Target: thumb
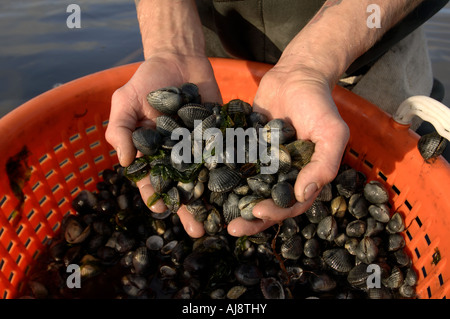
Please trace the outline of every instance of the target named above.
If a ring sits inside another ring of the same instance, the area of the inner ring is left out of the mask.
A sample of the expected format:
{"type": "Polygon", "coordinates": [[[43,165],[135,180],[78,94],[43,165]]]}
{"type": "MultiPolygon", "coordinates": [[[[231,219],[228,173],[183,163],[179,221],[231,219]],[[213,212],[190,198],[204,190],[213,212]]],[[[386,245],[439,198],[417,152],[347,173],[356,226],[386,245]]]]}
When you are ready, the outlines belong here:
{"type": "Polygon", "coordinates": [[[336,176],[340,166],[342,158],[349,136],[347,126],[342,126],[343,129],[339,131],[333,131],[333,137],[327,137],[325,136],[315,144],[314,152],[309,163],[299,171],[294,188],[297,201],[302,202],[302,203],[308,201],[313,197],[318,195],[320,189],[326,184],[332,181],[336,176]]]}
{"type": "Polygon", "coordinates": [[[136,127],[137,120],[137,115],[133,106],[134,103],[138,103],[136,99],[131,99],[127,98],[122,87],[114,92],[111,103],[111,108],[108,126],[105,133],[105,137],[108,143],[116,150],[119,162],[121,166],[125,167],[131,164],[135,157],[137,152],[132,142],[132,133],[136,127]]]}

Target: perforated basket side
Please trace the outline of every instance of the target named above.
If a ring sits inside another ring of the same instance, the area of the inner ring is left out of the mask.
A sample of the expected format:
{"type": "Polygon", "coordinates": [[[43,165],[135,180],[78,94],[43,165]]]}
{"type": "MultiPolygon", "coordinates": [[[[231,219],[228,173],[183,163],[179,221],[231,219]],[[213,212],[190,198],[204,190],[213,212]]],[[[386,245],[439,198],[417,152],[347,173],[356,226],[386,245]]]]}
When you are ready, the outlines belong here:
{"type": "Polygon", "coordinates": [[[450,191],[450,166],[446,160],[441,157],[429,162],[423,160],[417,148],[419,136],[406,126],[395,123],[390,116],[376,108],[365,100],[340,88],[336,88],[332,94],[343,117],[349,125],[351,136],[344,158],[344,162],[366,174],[369,180],[375,179],[385,184],[389,190],[391,213],[398,212],[405,218],[406,230],[402,233],[406,242],[406,249],[412,259],[413,265],[419,277],[417,291],[419,298],[446,298],[449,290],[448,279],[450,275],[450,269],[446,268],[447,254],[450,248],[445,239],[450,229],[450,203],[447,198],[450,191]]]}
{"type": "MultiPolygon", "coordinates": [[[[62,216],[71,212],[71,201],[82,188],[94,189],[102,171],[117,163],[116,155],[104,138],[112,93],[132,76],[139,64],[134,64],[97,73],[54,89],[32,100],[0,120],[0,152],[4,155],[0,159],[0,224],[0,298],[13,298],[32,262],[38,255],[44,243],[48,242],[59,229],[62,216]],[[14,226],[15,218],[13,213],[17,206],[18,200],[12,192],[4,171],[8,159],[21,151],[25,144],[31,153],[25,160],[31,171],[31,175],[23,190],[25,197],[20,223],[14,226]]],[[[449,192],[450,168],[447,162],[441,158],[433,163],[425,163],[416,150],[417,136],[405,126],[397,125],[384,113],[363,99],[341,88],[337,87],[332,93],[341,114],[349,125],[351,132],[350,141],[343,161],[357,169],[363,171],[369,179],[378,179],[388,186],[391,196],[390,204],[393,211],[398,211],[404,216],[408,227],[404,234],[408,250],[419,276],[418,294],[420,298],[446,298],[449,288],[447,283],[450,272],[446,267],[448,247],[445,238],[449,228],[450,208],[446,196],[449,192]],[[435,256],[438,248],[440,259],[435,256]]],[[[239,97],[251,104],[262,75],[270,69],[269,65],[245,61],[221,59],[211,59],[214,70],[224,101],[239,97]]]]}
{"type": "Polygon", "coordinates": [[[71,82],[36,97],[1,119],[0,132],[0,151],[3,155],[0,159],[0,167],[2,171],[0,182],[0,222],[2,226],[0,233],[0,298],[12,298],[21,287],[22,281],[43,247],[58,232],[62,218],[66,214],[73,212],[71,204],[74,197],[83,189],[94,190],[103,170],[114,166],[117,162],[116,154],[105,140],[105,131],[108,121],[112,93],[132,76],[139,64],[134,64],[109,71],[97,73],[71,82]],[[16,193],[11,190],[10,183],[6,173],[6,167],[8,160],[25,150],[29,153],[18,163],[29,168],[30,177],[22,188],[24,199],[22,207],[16,193]]]}

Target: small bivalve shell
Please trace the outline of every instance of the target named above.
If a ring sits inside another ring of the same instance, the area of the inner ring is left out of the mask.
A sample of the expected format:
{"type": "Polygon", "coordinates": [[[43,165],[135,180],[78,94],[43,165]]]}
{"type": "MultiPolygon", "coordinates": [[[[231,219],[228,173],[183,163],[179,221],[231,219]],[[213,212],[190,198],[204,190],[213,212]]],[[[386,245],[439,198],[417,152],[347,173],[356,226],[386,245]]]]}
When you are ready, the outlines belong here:
{"type": "Polygon", "coordinates": [[[147,96],[147,100],[150,106],[154,108],[162,113],[169,115],[175,114],[181,106],[183,102],[183,96],[181,90],[177,87],[172,86],[163,88],[150,92],[147,96]]]}
{"type": "Polygon", "coordinates": [[[265,299],[285,299],[285,294],[283,286],[278,280],[273,277],[270,277],[266,278],[262,278],[260,283],[261,291],[265,299]]]}
{"type": "Polygon", "coordinates": [[[327,206],[321,201],[314,201],[312,205],[310,207],[305,213],[308,219],[311,223],[317,224],[324,218],[330,214],[330,213],[327,206]]]}
{"type": "Polygon", "coordinates": [[[272,144],[272,140],[274,139],[274,135],[277,134],[278,136],[278,144],[284,144],[288,141],[295,136],[296,132],[295,128],[289,123],[282,119],[273,119],[267,123],[263,128],[267,130],[266,134],[263,134],[262,137],[267,143],[272,144]]]}
{"type": "Polygon", "coordinates": [[[333,216],[330,215],[322,219],[319,223],[317,227],[317,236],[320,238],[331,242],[335,239],[338,233],[338,226],[336,221],[333,216]]]}
{"type": "Polygon", "coordinates": [[[397,233],[402,232],[405,228],[404,222],[402,217],[398,212],[394,214],[389,221],[386,226],[386,230],[390,233],[397,233]]]}
{"type": "Polygon", "coordinates": [[[376,258],[378,254],[378,247],[375,242],[371,237],[364,237],[359,243],[359,244],[356,250],[356,257],[363,262],[363,263],[368,264],[372,263],[376,258]]]}
{"type": "Polygon", "coordinates": [[[373,204],[368,207],[369,214],[376,220],[382,223],[388,223],[390,219],[390,210],[387,204],[373,204]]]}
{"type": "Polygon", "coordinates": [[[346,232],[347,236],[352,237],[361,237],[366,231],[367,227],[367,223],[363,220],[355,220],[347,224],[346,228],[346,232]]]}
{"type": "Polygon", "coordinates": [[[372,180],[367,183],[364,187],[364,188],[363,192],[365,197],[370,203],[375,204],[380,204],[387,203],[389,199],[389,195],[387,190],[384,185],[380,182],[375,180],[372,180]]]}
{"type": "Polygon", "coordinates": [[[441,136],[436,132],[431,132],[420,137],[419,141],[417,146],[422,157],[426,160],[434,159],[442,154],[448,144],[448,140],[441,136]]]}
{"type": "Polygon", "coordinates": [[[194,129],[194,121],[202,121],[212,114],[213,113],[202,105],[201,104],[189,103],[190,104],[186,104],[177,111],[177,113],[180,118],[183,122],[187,128],[192,129],[190,130],[194,129]]]}
{"type": "Polygon", "coordinates": [[[132,139],[133,143],[137,150],[139,150],[142,154],[147,155],[153,155],[157,152],[159,147],[162,143],[162,138],[159,132],[154,129],[141,127],[132,132],[132,139]]]}
{"type": "Polygon", "coordinates": [[[360,192],[359,194],[355,194],[350,197],[349,202],[348,209],[351,214],[358,219],[360,219],[368,215],[368,208],[370,204],[369,203],[360,192]]]}
{"type": "Polygon", "coordinates": [[[296,202],[296,200],[293,186],[290,183],[286,182],[279,182],[273,186],[271,192],[271,196],[273,200],[276,205],[283,208],[287,208],[293,206],[296,202]]]}
{"type": "Polygon", "coordinates": [[[338,272],[343,273],[347,273],[352,269],[353,265],[353,259],[346,249],[340,248],[332,248],[334,249],[329,249],[323,252],[323,258],[325,262],[329,267],[338,272]]]}
{"type": "Polygon", "coordinates": [[[296,260],[302,256],[303,250],[302,238],[298,235],[293,235],[295,236],[290,237],[285,240],[284,241],[281,246],[281,254],[284,258],[294,260],[296,260]]]}
{"type": "Polygon", "coordinates": [[[236,186],[240,183],[241,177],[239,173],[232,169],[226,166],[222,166],[217,168],[210,170],[208,184],[208,189],[214,192],[227,192],[232,190],[236,186]]]}

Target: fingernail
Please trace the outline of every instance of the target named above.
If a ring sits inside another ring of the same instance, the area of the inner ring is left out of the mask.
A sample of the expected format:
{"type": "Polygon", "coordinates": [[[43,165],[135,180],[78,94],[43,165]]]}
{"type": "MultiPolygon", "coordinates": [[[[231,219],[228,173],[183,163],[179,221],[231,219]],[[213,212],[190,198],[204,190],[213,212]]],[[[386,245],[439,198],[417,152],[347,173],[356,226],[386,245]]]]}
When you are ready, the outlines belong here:
{"type": "Polygon", "coordinates": [[[318,191],[318,187],[316,183],[312,183],[306,186],[304,193],[304,200],[307,201],[318,191]]]}

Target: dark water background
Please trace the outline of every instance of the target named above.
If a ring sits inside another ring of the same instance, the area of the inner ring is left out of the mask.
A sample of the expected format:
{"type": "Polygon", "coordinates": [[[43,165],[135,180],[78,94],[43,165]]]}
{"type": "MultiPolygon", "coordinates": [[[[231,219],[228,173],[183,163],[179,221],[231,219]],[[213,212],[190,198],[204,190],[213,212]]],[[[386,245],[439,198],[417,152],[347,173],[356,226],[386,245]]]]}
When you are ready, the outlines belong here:
{"type": "MultiPolygon", "coordinates": [[[[94,72],[120,65],[143,60],[140,35],[133,0],[126,0],[1,0],[0,5],[0,117],[32,98],[50,89],[59,83],[63,83],[94,72]],[[71,14],[66,12],[67,6],[73,2],[81,7],[81,29],[69,29],[66,25],[66,19],[71,14]]],[[[443,102],[450,107],[450,5],[449,4],[426,23],[425,27],[434,74],[444,84],[447,93],[443,102]]]]}

